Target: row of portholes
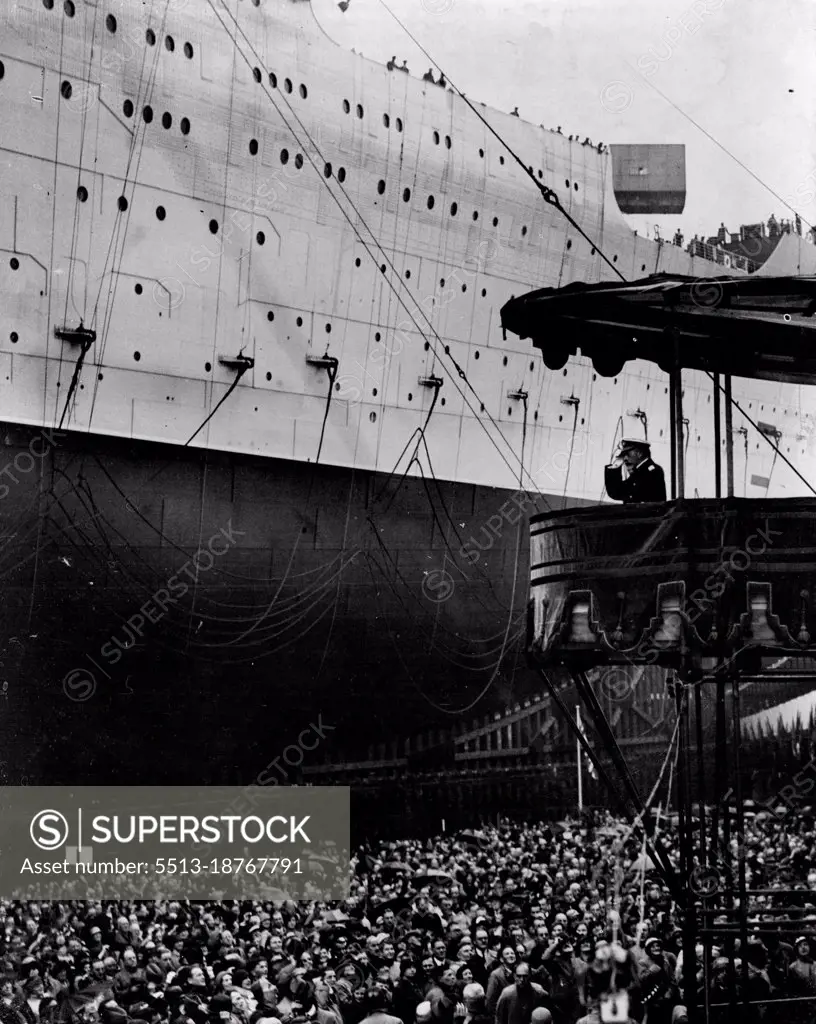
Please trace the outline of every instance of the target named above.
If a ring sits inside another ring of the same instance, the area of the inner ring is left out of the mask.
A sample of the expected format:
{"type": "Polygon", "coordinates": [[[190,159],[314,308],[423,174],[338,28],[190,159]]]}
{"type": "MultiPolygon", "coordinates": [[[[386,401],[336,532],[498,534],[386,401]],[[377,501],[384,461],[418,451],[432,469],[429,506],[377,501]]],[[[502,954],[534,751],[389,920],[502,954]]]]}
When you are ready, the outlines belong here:
{"type": "MultiPolygon", "coordinates": [[[[263,74],[257,66],[253,68],[253,77],[256,83],[261,84],[263,79],[263,74]]],[[[287,77],[284,81],[284,91],[288,94],[292,93],[294,87],[292,81],[287,77]]],[[[270,71],[268,75],[269,82],[273,89],[278,87],[278,82],[276,74],[270,71]]],[[[306,99],[308,95],[307,87],[301,83],[299,87],[299,93],[302,99],[306,99]]]]}
{"type": "MultiPolygon", "coordinates": [[[[72,0],[64,0],[63,9],[67,17],[73,18],[75,14],[75,6],[72,0]]],[[[52,10],[54,7],[54,0],[43,0],[43,5],[46,10],[52,10]]]]}
{"type": "MultiPolygon", "coordinates": [[[[402,119],[399,117],[394,118],[394,126],[398,133],[403,132],[404,126],[402,119]]],[[[391,128],[391,116],[387,113],[383,113],[382,118],[383,124],[385,128],[391,128]]],[[[355,108],[356,117],[362,120],[364,116],[364,109],[362,105],[358,103],[355,108]]],[[[347,99],[343,99],[342,104],[343,111],[347,115],[351,113],[351,104],[347,99]]]]}
{"type": "MultiPolygon", "coordinates": [[[[151,106],[147,105],[142,109],[142,116],[145,123],[148,124],[152,123],[154,116],[154,112],[151,106]]],[[[130,99],[126,99],[123,104],[123,113],[126,118],[131,118],[134,113],[134,104],[130,99]]],[[[183,135],[188,135],[190,131],[191,125],[188,118],[182,117],[179,123],[179,129],[183,135]]],[[[172,126],[173,121],[171,113],[165,111],[162,116],[161,122],[164,129],[169,130],[172,126]]],[[[66,99],[70,98],[71,92],[71,88],[70,83],[64,81],[62,89],[62,94],[66,99]]]]}
{"type": "MultiPolygon", "coordinates": [[[[172,36],[166,34],[164,42],[165,48],[169,52],[174,52],[175,48],[175,41],[172,36]]],[[[157,40],[156,34],[151,28],[146,29],[146,42],[151,46],[155,45],[157,40]]],[[[183,46],[183,52],[188,59],[192,59],[194,55],[193,45],[186,41],[183,46]]]]}

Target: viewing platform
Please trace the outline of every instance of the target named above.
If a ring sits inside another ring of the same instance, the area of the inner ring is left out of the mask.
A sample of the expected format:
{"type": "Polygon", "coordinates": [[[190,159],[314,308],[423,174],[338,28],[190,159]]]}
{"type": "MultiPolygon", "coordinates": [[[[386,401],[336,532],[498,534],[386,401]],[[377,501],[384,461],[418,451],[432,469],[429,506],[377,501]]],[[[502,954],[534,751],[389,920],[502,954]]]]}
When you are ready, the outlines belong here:
{"type": "Polygon", "coordinates": [[[816,608],[811,597],[816,593],[816,498],[750,500],[730,497],[641,504],[603,505],[540,514],[531,518],[531,591],[529,610],[529,651],[540,664],[565,664],[581,669],[619,663],[708,669],[727,661],[742,660],[749,654],[807,652],[816,633],[816,608]]]}

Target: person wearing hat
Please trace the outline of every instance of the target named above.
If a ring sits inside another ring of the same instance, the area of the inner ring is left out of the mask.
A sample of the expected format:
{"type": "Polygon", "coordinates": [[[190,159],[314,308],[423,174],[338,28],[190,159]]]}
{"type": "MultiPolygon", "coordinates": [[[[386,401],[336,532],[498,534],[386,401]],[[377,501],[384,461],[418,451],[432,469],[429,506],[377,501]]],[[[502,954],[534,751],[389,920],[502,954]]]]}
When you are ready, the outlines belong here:
{"type": "Polygon", "coordinates": [[[644,440],[625,438],[620,443],[618,453],[612,464],[605,466],[605,484],[607,493],[611,499],[629,503],[666,501],[666,490],[663,470],[651,458],[650,444],[644,440]]]}
{"type": "MultiPolygon", "coordinates": [[[[811,946],[809,938],[805,936],[799,936],[794,943],[796,958],[791,964],[788,970],[788,994],[792,997],[816,996],[816,965],[811,954],[811,946]]],[[[803,1022],[811,1019],[812,1004],[806,1004],[792,1013],[790,1019],[803,1022]]]]}

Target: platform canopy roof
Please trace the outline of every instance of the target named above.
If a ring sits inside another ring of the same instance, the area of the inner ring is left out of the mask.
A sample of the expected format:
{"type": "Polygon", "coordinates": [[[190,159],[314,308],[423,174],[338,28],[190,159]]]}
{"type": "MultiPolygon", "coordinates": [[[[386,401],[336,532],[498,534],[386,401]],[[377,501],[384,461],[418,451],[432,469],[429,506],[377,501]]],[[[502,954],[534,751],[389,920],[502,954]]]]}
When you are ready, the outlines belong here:
{"type": "Polygon", "coordinates": [[[571,284],[564,287],[539,289],[508,301],[500,311],[503,329],[531,340],[542,351],[546,365],[559,369],[570,355],[578,352],[592,359],[600,374],[614,377],[628,359],[652,360],[667,372],[673,367],[675,351],[681,367],[731,375],[795,383],[815,383],[816,375],[816,276],[768,277],[751,276],[700,278],[660,273],[631,283],[571,284]]]}

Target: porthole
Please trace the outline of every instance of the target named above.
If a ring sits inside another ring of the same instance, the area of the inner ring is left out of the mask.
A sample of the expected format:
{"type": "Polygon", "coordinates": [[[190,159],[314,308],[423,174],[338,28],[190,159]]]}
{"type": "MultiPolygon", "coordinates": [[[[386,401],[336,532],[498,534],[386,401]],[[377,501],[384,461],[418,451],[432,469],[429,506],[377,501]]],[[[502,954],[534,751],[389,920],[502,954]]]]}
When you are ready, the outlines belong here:
{"type": "Polygon", "coordinates": [[[308,94],[307,88],[303,83],[299,87],[299,92],[302,99],[306,99],[308,94]]]}
{"type": "Polygon", "coordinates": [[[324,175],[327,179],[331,178],[332,174],[332,167],[331,163],[327,162],[324,166],[324,175]]]}
{"type": "Polygon", "coordinates": [[[356,110],[356,114],[358,119],[362,119],[364,115],[363,105],[357,103],[356,110]]]}
{"type": "Polygon", "coordinates": [[[183,135],[188,135],[190,131],[190,122],[188,118],[185,117],[180,120],[180,130],[183,135]]]}
{"type": "Polygon", "coordinates": [[[172,36],[167,35],[165,39],[165,46],[168,52],[174,52],[175,44],[172,36]]]}
{"type": "Polygon", "coordinates": [[[253,72],[253,77],[256,83],[260,84],[262,80],[262,74],[260,68],[256,67],[253,68],[252,74],[253,72]]]}
{"type": "Polygon", "coordinates": [[[484,287],[481,291],[481,295],[483,298],[486,297],[486,290],[484,287]]]}
{"type": "Polygon", "coordinates": [[[406,279],[410,279],[411,277],[411,273],[410,269],[407,269],[405,272],[405,277],[406,279]]]}
{"type": "Polygon", "coordinates": [[[136,283],[134,287],[134,290],[137,295],[141,295],[143,291],[143,287],[140,283],[136,283]]]}
{"type": "Polygon", "coordinates": [[[152,29],[148,28],[146,31],[146,42],[151,46],[155,45],[156,41],[155,33],[152,29]]]}
{"type": "Polygon", "coordinates": [[[458,205],[456,202],[452,202],[450,210],[451,216],[456,216],[458,211],[458,205]]]}
{"type": "MultiPolygon", "coordinates": [[[[528,230],[526,225],[523,225],[521,231],[521,236],[524,237],[526,236],[528,230]]],[[[569,244],[568,242],[568,248],[569,246],[570,242],[569,244]]]]}
{"type": "Polygon", "coordinates": [[[474,210],[472,217],[473,221],[477,221],[479,216],[479,212],[474,210]]]}
{"type": "Polygon", "coordinates": [[[617,262],[618,258],[618,256],[616,253],[613,257],[613,262],[617,262]]]}
{"type": "Polygon", "coordinates": [[[424,350],[427,351],[428,351],[430,347],[430,343],[426,341],[424,344],[424,350]]]}
{"type": "Polygon", "coordinates": [[[529,365],[529,368],[531,372],[534,371],[535,363],[531,361],[529,365]]]}
{"type": "Polygon", "coordinates": [[[166,216],[166,211],[164,207],[160,205],[156,209],[156,213],[157,219],[161,221],[165,220],[166,216]]]}
{"type": "Polygon", "coordinates": [[[361,260],[358,256],[355,260],[355,267],[359,268],[361,265],[361,260]]]}
{"type": "MultiPolygon", "coordinates": [[[[538,175],[539,179],[543,179],[543,171],[540,169],[538,169],[538,175]]],[[[536,411],[536,415],[537,417],[537,413],[536,411]]]]}
{"type": "Polygon", "coordinates": [[[499,160],[500,160],[500,164],[503,165],[505,164],[505,159],[503,155],[500,155],[499,160]]]}
{"type": "Polygon", "coordinates": [[[325,325],[325,329],[326,333],[331,333],[332,327],[330,323],[326,323],[325,325]]]}
{"type": "Polygon", "coordinates": [[[565,179],[565,185],[568,189],[570,186],[570,181],[567,179],[565,179]]]}
{"type": "Polygon", "coordinates": [[[72,91],[72,87],[69,81],[63,81],[61,87],[60,91],[63,98],[67,100],[71,99],[72,91]]]}
{"type": "Polygon", "coordinates": [[[434,196],[429,194],[427,201],[427,206],[429,210],[433,209],[435,204],[434,196]]]}
{"type": "Polygon", "coordinates": [[[403,130],[403,123],[401,118],[397,117],[396,121],[396,125],[397,131],[401,133],[403,130]]]}
{"type": "Polygon", "coordinates": [[[445,287],[446,279],[444,278],[440,278],[440,287],[444,288],[445,287]]]}
{"type": "Polygon", "coordinates": [[[411,195],[410,189],[406,187],[403,192],[403,201],[407,203],[410,199],[411,195]]]}
{"type": "Polygon", "coordinates": [[[172,125],[172,115],[168,112],[164,112],[162,116],[162,124],[164,129],[169,130],[172,125]]]}
{"type": "Polygon", "coordinates": [[[370,422],[374,423],[376,421],[377,415],[375,411],[371,411],[369,415],[370,422]]]}
{"type": "Polygon", "coordinates": [[[385,128],[389,128],[390,126],[390,117],[387,113],[383,113],[383,123],[385,128]]]}
{"type": "Polygon", "coordinates": [[[209,230],[212,234],[216,234],[218,231],[218,221],[212,218],[209,222],[209,230]]]}
{"type": "Polygon", "coordinates": [[[106,18],[106,27],[111,34],[115,33],[117,28],[117,22],[115,16],[112,14],[108,14],[106,18]]]}
{"type": "Polygon", "coordinates": [[[282,164],[287,164],[289,159],[289,155],[288,150],[284,148],[281,152],[280,159],[282,164]]]}
{"type": "Polygon", "coordinates": [[[274,321],[274,312],[270,310],[270,311],[267,312],[267,320],[270,322],[274,321]]]}
{"type": "Polygon", "coordinates": [[[479,154],[480,158],[484,158],[484,156],[485,154],[483,149],[481,147],[479,150],[479,154]]]}
{"type": "Polygon", "coordinates": [[[476,350],[474,356],[474,357],[477,361],[480,357],[480,354],[478,350],[476,350]]]}
{"type": "Polygon", "coordinates": [[[249,142],[249,149],[250,155],[255,156],[258,152],[258,144],[257,140],[253,138],[249,142]]]}
{"type": "Polygon", "coordinates": [[[284,81],[284,89],[287,94],[291,94],[293,87],[292,83],[290,79],[286,78],[284,81]]]}
{"type": "Polygon", "coordinates": [[[384,194],[385,190],[385,181],[381,179],[378,183],[377,187],[377,191],[380,195],[384,194]]]}
{"type": "Polygon", "coordinates": [[[272,376],[271,372],[267,371],[266,376],[266,380],[271,382],[272,376]]]}
{"type": "Polygon", "coordinates": [[[205,365],[205,372],[211,372],[212,368],[212,367],[210,362],[206,362],[205,365]]]}
{"type": "Polygon", "coordinates": [[[87,201],[88,197],[88,191],[86,187],[80,185],[77,190],[77,197],[79,201],[83,203],[87,201]]]}
{"type": "Polygon", "coordinates": [[[128,202],[125,196],[120,196],[117,201],[118,209],[122,212],[126,211],[128,207],[128,202]]]}
{"type": "Polygon", "coordinates": [[[269,71],[269,82],[272,88],[277,88],[277,78],[274,72],[269,71]]]}
{"type": "Polygon", "coordinates": [[[439,145],[440,141],[440,135],[438,131],[434,130],[433,135],[434,144],[439,145]]]}
{"type": "Polygon", "coordinates": [[[337,180],[341,183],[345,182],[346,174],[345,168],[341,167],[337,173],[337,180]]]}
{"type": "Polygon", "coordinates": [[[13,331],[10,334],[10,339],[11,343],[17,343],[19,337],[17,332],[13,331]]]}
{"type": "Polygon", "coordinates": [[[19,261],[16,257],[12,257],[10,261],[10,266],[13,271],[16,271],[19,267],[19,261]]]}
{"type": "Polygon", "coordinates": [[[376,343],[381,341],[381,333],[379,332],[375,332],[375,339],[376,343]]]}
{"type": "Polygon", "coordinates": [[[386,270],[386,264],[382,264],[381,266],[380,264],[380,270],[382,274],[385,274],[386,270]]]}
{"type": "MultiPolygon", "coordinates": [[[[373,397],[377,397],[378,393],[378,389],[373,387],[372,392],[373,397]]],[[[376,414],[372,414],[373,417],[376,414]]],[[[373,423],[373,418],[372,421],[373,423]]]]}
{"type": "Polygon", "coordinates": [[[140,361],[141,357],[141,355],[139,351],[134,351],[133,357],[136,362],[140,361]]]}
{"type": "Polygon", "coordinates": [[[480,411],[483,412],[485,411],[485,407],[484,403],[480,403],[480,411]]]}
{"type": "Polygon", "coordinates": [[[296,319],[296,323],[297,327],[302,327],[303,321],[302,317],[298,316],[296,319]]]}
{"type": "Polygon", "coordinates": [[[571,249],[572,247],[572,240],[568,238],[566,245],[567,250],[571,249]]]}
{"type": "Polygon", "coordinates": [[[413,400],[413,396],[412,393],[408,393],[408,400],[409,402],[413,400]]]}
{"type": "Polygon", "coordinates": [[[578,184],[577,182],[573,184],[573,187],[576,192],[578,189],[578,184]]]}
{"type": "Polygon", "coordinates": [[[492,222],[492,226],[497,227],[499,222],[498,217],[494,216],[492,222]]]}
{"type": "Polygon", "coordinates": [[[509,357],[505,356],[503,358],[503,366],[507,366],[508,362],[508,358],[509,357]]]}
{"type": "Polygon", "coordinates": [[[450,136],[446,135],[445,138],[445,144],[447,149],[451,149],[452,145],[452,141],[450,136]]]}
{"type": "Polygon", "coordinates": [[[298,153],[295,158],[294,164],[297,169],[301,169],[303,166],[303,158],[302,154],[298,153]]]}
{"type": "Polygon", "coordinates": [[[54,5],[54,0],[43,0],[43,5],[46,10],[52,10],[54,5]]]}
{"type": "Polygon", "coordinates": [[[153,113],[152,109],[149,105],[144,107],[143,112],[143,120],[148,124],[152,122],[153,118],[153,113]]]}
{"type": "Polygon", "coordinates": [[[265,242],[265,235],[263,231],[259,231],[256,235],[256,241],[258,245],[262,246],[265,242]]]}
{"type": "Polygon", "coordinates": [[[123,113],[125,117],[129,118],[133,115],[134,111],[134,106],[131,100],[126,99],[123,104],[123,113]]]}
{"type": "Polygon", "coordinates": [[[465,283],[463,283],[461,289],[464,294],[467,290],[467,284],[465,283]]]}
{"type": "Polygon", "coordinates": [[[66,0],[63,6],[65,15],[70,18],[73,18],[75,14],[75,6],[73,0],[66,0]]]}
{"type": "Polygon", "coordinates": [[[343,103],[343,107],[344,113],[349,114],[350,112],[350,105],[348,100],[344,98],[343,103]]]}
{"type": "Polygon", "coordinates": [[[186,59],[192,59],[194,55],[194,50],[192,44],[188,41],[186,41],[183,48],[186,59]]]}

